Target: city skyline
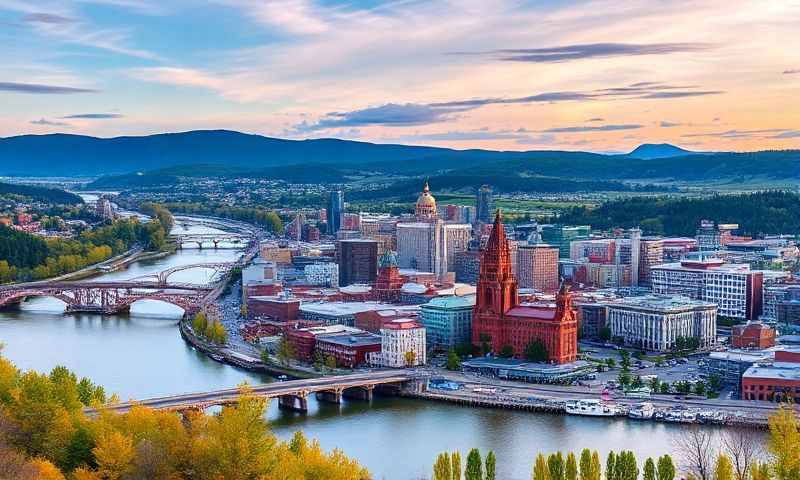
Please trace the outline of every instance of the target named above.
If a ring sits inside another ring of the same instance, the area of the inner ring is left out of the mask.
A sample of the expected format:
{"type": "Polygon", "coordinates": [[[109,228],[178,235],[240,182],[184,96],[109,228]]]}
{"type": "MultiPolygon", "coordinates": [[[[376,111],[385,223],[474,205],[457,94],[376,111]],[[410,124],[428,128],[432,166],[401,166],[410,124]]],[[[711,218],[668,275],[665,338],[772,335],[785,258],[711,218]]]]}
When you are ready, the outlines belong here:
{"type": "Polygon", "coordinates": [[[332,137],[376,142],[516,150],[544,149],[626,151],[644,142],[667,142],[695,150],[748,150],[800,148],[800,108],[789,101],[800,91],[800,57],[788,47],[799,39],[800,4],[794,2],[672,2],[668,4],[603,2],[480,2],[356,1],[352,2],[220,0],[201,5],[185,0],[158,3],[152,0],[83,0],[28,2],[0,0],[0,50],[6,60],[0,68],[0,136],[59,132],[102,136],[135,135],[209,128],[223,128],[294,139],[332,137]]]}

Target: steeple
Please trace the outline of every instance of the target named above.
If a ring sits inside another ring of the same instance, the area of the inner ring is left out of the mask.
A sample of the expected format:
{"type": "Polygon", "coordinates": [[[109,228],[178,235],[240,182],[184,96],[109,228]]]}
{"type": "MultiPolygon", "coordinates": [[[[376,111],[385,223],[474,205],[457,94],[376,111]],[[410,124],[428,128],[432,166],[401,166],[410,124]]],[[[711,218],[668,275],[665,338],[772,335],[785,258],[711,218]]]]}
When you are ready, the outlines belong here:
{"type": "Polygon", "coordinates": [[[491,234],[481,257],[480,268],[477,290],[478,297],[476,303],[480,309],[503,315],[512,308],[518,305],[517,283],[512,274],[511,258],[507,239],[505,235],[501,212],[498,208],[491,234]]]}
{"type": "Polygon", "coordinates": [[[572,296],[570,292],[570,287],[568,283],[562,280],[560,288],[556,296],[556,318],[562,319],[571,314],[572,306],[572,296]]]}

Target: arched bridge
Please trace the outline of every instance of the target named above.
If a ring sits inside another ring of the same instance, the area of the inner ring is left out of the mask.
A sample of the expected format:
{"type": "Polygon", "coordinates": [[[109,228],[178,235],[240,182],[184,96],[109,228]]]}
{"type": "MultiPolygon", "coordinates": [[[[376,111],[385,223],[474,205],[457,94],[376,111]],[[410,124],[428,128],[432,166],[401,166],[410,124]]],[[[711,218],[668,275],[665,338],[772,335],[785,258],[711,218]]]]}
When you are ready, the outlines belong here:
{"type": "Polygon", "coordinates": [[[111,314],[129,310],[132,304],[141,300],[157,300],[173,304],[183,308],[187,315],[192,315],[204,307],[211,292],[214,287],[210,285],[185,284],[181,283],[166,284],[150,281],[127,281],[109,282],[45,282],[34,284],[13,285],[0,288],[0,308],[19,303],[30,297],[54,297],[66,303],[66,312],[87,312],[111,314]]]}
{"type": "MultiPolygon", "coordinates": [[[[270,383],[251,387],[250,394],[270,399],[279,398],[279,407],[303,411],[307,410],[307,397],[314,392],[319,400],[339,402],[343,396],[352,396],[365,399],[371,399],[373,389],[377,387],[390,387],[398,390],[402,388],[421,388],[421,382],[425,377],[408,370],[399,370],[326,377],[270,383]]],[[[237,388],[195,393],[148,399],[107,405],[101,409],[121,413],[128,412],[135,404],[161,410],[180,411],[203,409],[213,406],[227,405],[236,403],[242,392],[237,388]]],[[[97,414],[97,409],[85,409],[88,414],[97,414]]]]}
{"type": "Polygon", "coordinates": [[[200,250],[204,244],[213,244],[215,249],[220,247],[220,245],[233,245],[234,248],[239,248],[250,241],[251,237],[242,234],[225,232],[197,234],[195,233],[181,233],[180,232],[170,234],[170,238],[175,241],[179,248],[183,248],[183,244],[196,244],[200,250]]]}
{"type": "Polygon", "coordinates": [[[166,286],[171,275],[178,272],[195,269],[205,269],[214,270],[216,275],[224,275],[231,271],[234,266],[239,264],[237,263],[227,262],[228,263],[219,262],[215,263],[199,263],[195,264],[179,265],[163,271],[145,275],[132,279],[132,281],[153,281],[158,282],[159,285],[166,286]]]}

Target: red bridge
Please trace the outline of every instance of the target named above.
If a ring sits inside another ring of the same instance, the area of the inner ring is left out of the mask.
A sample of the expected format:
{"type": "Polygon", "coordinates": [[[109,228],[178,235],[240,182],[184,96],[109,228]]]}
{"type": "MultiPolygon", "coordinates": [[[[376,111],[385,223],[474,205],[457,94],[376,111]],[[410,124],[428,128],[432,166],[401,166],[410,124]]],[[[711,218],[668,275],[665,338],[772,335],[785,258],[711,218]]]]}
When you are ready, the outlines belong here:
{"type": "Polygon", "coordinates": [[[149,274],[134,278],[130,281],[156,281],[163,286],[167,286],[169,277],[173,274],[178,272],[195,269],[200,269],[213,270],[216,275],[223,276],[231,271],[234,266],[238,265],[238,263],[224,262],[216,263],[204,263],[181,265],[176,266],[160,272],[149,274]]]}
{"type": "Polygon", "coordinates": [[[0,287],[0,308],[20,303],[29,297],[54,297],[66,303],[66,312],[89,312],[105,314],[113,314],[129,310],[132,304],[141,300],[158,300],[181,307],[188,316],[199,311],[215,299],[220,287],[214,285],[202,285],[179,283],[167,284],[157,281],[98,281],[96,282],[43,282],[0,287]]]}

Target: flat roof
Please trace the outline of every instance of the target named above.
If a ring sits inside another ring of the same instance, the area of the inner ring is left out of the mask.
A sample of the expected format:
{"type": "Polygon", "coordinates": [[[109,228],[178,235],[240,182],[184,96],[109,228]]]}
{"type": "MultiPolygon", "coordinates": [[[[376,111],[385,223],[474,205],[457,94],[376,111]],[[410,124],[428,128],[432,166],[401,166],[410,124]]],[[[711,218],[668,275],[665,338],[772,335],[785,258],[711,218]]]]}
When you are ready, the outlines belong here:
{"type": "Polygon", "coordinates": [[[381,345],[381,337],[378,335],[366,332],[355,334],[350,335],[346,334],[320,335],[317,339],[318,342],[332,343],[334,344],[346,346],[354,346],[381,345]]]}
{"type": "Polygon", "coordinates": [[[776,362],[771,365],[754,365],[748,368],[743,374],[743,378],[753,378],[768,379],[787,380],[800,381],[800,363],[784,362],[776,362]]]}
{"type": "Polygon", "coordinates": [[[665,295],[651,294],[651,295],[623,297],[608,305],[611,308],[624,308],[665,312],[677,312],[701,308],[717,308],[716,304],[699,300],[692,299],[686,296],[672,295],[665,295]]]}
{"type": "Polygon", "coordinates": [[[300,307],[301,311],[324,315],[345,316],[367,311],[396,309],[397,307],[391,304],[369,301],[371,302],[314,302],[302,303],[300,307]]]}
{"type": "Polygon", "coordinates": [[[476,304],[476,295],[461,296],[451,295],[449,296],[444,296],[436,297],[426,304],[422,305],[422,307],[444,308],[464,308],[468,307],[470,308],[476,304]]]}
{"type": "Polygon", "coordinates": [[[551,374],[563,374],[586,368],[592,366],[589,362],[582,360],[577,360],[571,363],[559,364],[541,363],[509,358],[483,357],[467,360],[462,364],[474,368],[483,368],[506,369],[533,371],[540,373],[551,374]]]}

